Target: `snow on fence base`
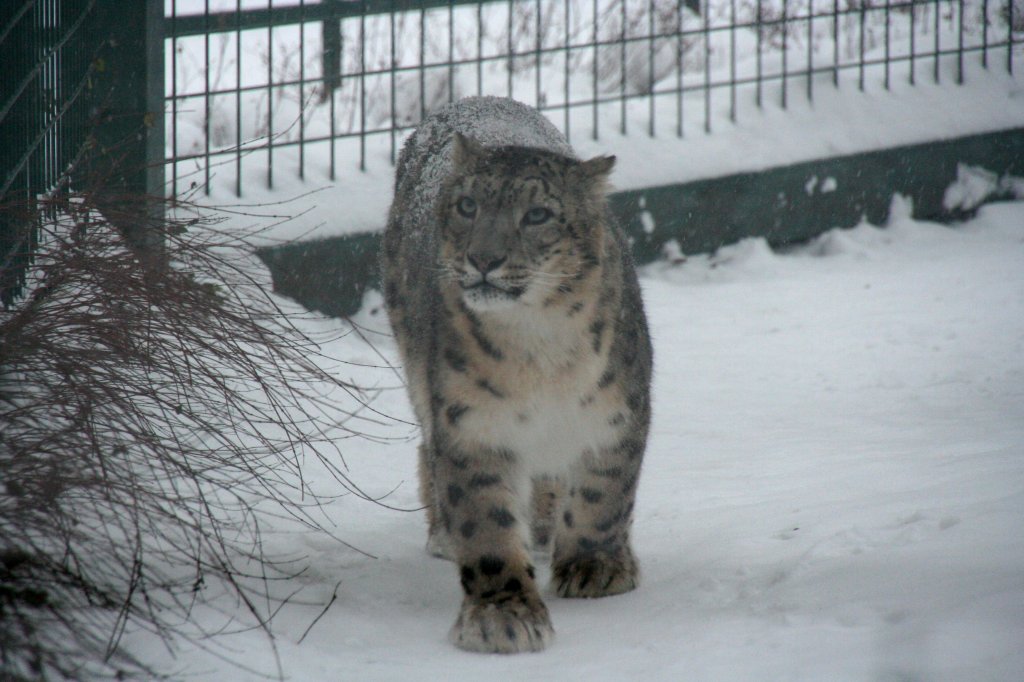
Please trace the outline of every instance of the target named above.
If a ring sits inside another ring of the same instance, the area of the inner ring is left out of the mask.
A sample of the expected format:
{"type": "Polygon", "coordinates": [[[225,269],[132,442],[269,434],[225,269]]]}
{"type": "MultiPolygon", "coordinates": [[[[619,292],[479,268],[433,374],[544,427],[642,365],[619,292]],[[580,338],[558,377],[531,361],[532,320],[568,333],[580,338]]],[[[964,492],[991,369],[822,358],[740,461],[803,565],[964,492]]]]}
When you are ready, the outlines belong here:
{"type": "MultiPolygon", "coordinates": [[[[671,241],[684,254],[706,253],[749,237],[763,237],[773,248],[804,242],[834,227],[852,227],[864,219],[874,224],[885,224],[893,195],[904,195],[913,201],[913,218],[948,222],[968,216],[984,201],[1015,192],[1008,178],[1024,175],[1024,127],[1008,130],[795,164],[764,171],[616,193],[610,196],[611,207],[632,240],[636,261],[641,264],[656,260],[671,241]]],[[[272,274],[275,290],[308,308],[339,318],[357,313],[367,289],[377,288],[378,232],[368,232],[262,249],[259,254],[272,274]]]]}

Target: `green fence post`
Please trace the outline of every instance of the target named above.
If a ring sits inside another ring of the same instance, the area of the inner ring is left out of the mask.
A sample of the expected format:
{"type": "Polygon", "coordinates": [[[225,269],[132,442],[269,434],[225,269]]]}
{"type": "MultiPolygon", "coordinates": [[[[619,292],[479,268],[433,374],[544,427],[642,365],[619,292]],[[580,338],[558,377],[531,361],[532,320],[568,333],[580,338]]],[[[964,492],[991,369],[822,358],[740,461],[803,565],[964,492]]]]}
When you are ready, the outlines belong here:
{"type": "Polygon", "coordinates": [[[97,183],[97,201],[107,218],[121,230],[132,244],[143,249],[158,248],[161,241],[156,227],[163,218],[164,182],[164,61],[163,0],[146,0],[142,2],[123,2],[119,0],[98,0],[97,21],[93,24],[99,49],[94,64],[94,77],[90,93],[95,150],[87,171],[97,183]]]}
{"type": "MultiPolygon", "coordinates": [[[[340,20],[336,17],[328,17],[321,22],[322,32],[322,69],[324,85],[321,95],[321,102],[326,102],[341,84],[342,37],[340,27],[340,20]]],[[[331,5],[335,0],[323,0],[326,4],[331,5]]]]}

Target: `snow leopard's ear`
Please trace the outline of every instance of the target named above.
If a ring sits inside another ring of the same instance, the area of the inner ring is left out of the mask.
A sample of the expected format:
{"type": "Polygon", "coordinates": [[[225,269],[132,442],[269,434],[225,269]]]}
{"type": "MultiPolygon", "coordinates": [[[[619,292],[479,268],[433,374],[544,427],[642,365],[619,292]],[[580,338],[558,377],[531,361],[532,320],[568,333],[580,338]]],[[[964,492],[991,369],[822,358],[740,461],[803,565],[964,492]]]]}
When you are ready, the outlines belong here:
{"type": "Polygon", "coordinates": [[[595,157],[586,161],[580,162],[577,168],[581,176],[594,180],[603,181],[607,179],[616,162],[616,157],[612,155],[595,157]]]}
{"type": "Polygon", "coordinates": [[[571,169],[575,176],[589,191],[596,198],[603,197],[609,188],[609,176],[616,162],[616,156],[599,156],[585,161],[580,162],[571,169]]]}
{"type": "Polygon", "coordinates": [[[478,158],[484,154],[484,148],[475,141],[459,132],[453,133],[452,148],[452,157],[453,167],[457,169],[469,167],[478,158]]]}

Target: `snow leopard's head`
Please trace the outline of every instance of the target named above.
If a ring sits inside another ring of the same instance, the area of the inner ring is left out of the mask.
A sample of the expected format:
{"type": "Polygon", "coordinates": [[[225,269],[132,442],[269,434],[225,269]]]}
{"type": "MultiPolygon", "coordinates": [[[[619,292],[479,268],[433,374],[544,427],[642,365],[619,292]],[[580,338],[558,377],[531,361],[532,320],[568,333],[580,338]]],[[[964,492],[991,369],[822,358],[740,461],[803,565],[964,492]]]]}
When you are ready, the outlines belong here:
{"type": "Polygon", "coordinates": [[[438,206],[441,235],[441,264],[447,286],[458,286],[465,304],[476,310],[498,310],[513,305],[547,305],[572,295],[574,289],[600,268],[604,241],[608,237],[605,216],[607,179],[616,158],[601,156],[584,162],[542,150],[519,147],[485,148],[456,132],[452,144],[452,172],[444,186],[438,206]]]}

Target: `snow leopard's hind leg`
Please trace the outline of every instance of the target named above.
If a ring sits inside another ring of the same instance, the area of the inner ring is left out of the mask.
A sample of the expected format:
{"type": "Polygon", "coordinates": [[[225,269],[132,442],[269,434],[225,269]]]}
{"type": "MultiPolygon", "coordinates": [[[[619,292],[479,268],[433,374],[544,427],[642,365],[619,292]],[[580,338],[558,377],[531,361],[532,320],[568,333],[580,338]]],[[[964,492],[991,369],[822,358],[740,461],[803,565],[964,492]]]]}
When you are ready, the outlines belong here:
{"type": "Polygon", "coordinates": [[[456,560],[455,552],[449,530],[445,527],[440,509],[435,482],[434,460],[429,454],[430,446],[426,443],[422,443],[419,447],[419,469],[420,499],[426,510],[428,529],[428,535],[426,547],[428,553],[435,557],[452,561],[456,560]]]}

